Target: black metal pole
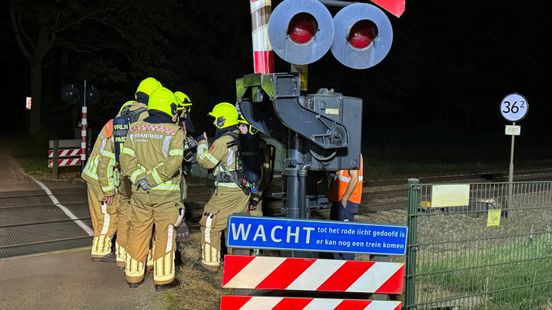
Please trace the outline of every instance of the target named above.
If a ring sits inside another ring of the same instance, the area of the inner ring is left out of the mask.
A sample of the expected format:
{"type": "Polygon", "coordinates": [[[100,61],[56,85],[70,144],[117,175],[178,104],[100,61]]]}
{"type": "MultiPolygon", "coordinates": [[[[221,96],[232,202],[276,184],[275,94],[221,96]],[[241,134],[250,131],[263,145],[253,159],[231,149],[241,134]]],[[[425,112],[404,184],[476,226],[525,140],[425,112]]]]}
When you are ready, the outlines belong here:
{"type": "Polygon", "coordinates": [[[300,152],[301,144],[300,138],[298,134],[290,131],[289,138],[286,162],[287,166],[284,173],[286,177],[286,201],[287,217],[297,219],[301,218],[301,211],[300,209],[301,205],[300,201],[304,198],[300,197],[299,168],[303,163],[303,157],[300,152]]]}

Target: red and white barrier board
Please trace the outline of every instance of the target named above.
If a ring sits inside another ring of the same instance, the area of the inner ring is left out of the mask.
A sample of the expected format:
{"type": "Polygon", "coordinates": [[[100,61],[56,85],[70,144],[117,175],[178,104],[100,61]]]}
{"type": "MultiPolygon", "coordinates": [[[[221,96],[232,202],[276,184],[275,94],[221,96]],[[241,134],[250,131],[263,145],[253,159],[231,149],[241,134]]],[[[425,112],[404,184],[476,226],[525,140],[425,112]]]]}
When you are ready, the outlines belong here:
{"type": "MultiPolygon", "coordinates": [[[[58,167],[75,166],[80,166],[81,164],[81,159],[79,158],[70,158],[66,159],[58,159],[58,167]]],[[[53,160],[48,160],[48,166],[49,168],[53,168],[53,160]]]]}
{"type": "Polygon", "coordinates": [[[352,261],[323,259],[250,256],[240,256],[226,255],[225,260],[223,278],[223,288],[282,290],[373,293],[388,294],[399,294],[403,292],[405,267],[402,263],[352,261]]]}
{"type": "MultiPolygon", "coordinates": [[[[80,155],[82,152],[83,151],[79,148],[74,148],[72,149],[58,149],[58,158],[73,157],[80,157],[80,155]]],[[[48,156],[48,158],[53,158],[54,153],[53,149],[49,149],[48,156]]]]}
{"type": "Polygon", "coordinates": [[[394,310],[400,310],[402,306],[400,301],[381,301],[369,300],[347,299],[319,298],[308,298],[302,297],[298,298],[288,297],[271,297],[249,296],[222,296],[220,310],[256,310],[260,309],[267,310],[271,309],[276,310],[292,310],[296,309],[307,310],[394,310]]]}

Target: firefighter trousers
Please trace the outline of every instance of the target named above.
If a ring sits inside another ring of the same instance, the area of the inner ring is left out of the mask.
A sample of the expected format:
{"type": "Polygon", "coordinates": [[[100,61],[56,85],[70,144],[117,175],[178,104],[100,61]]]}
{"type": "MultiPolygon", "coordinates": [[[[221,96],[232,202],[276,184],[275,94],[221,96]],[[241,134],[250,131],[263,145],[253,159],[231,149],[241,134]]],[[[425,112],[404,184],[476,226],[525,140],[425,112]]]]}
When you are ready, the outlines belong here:
{"type": "Polygon", "coordinates": [[[104,195],[98,184],[87,182],[87,189],[88,203],[94,234],[92,245],[91,254],[92,258],[101,258],[111,253],[111,241],[116,232],[118,219],[116,214],[117,210],[117,203],[116,198],[111,206],[102,206],[102,199],[104,199],[104,195]]]}
{"type": "Polygon", "coordinates": [[[118,267],[124,267],[126,258],[127,246],[131,223],[130,218],[131,209],[130,208],[130,201],[132,193],[131,188],[132,182],[126,177],[122,178],[118,189],[117,204],[118,208],[117,213],[118,219],[118,223],[116,241],[116,263],[118,267]]]}
{"type": "Polygon", "coordinates": [[[249,200],[249,195],[246,195],[240,187],[224,187],[219,184],[205,206],[203,215],[200,221],[201,229],[201,263],[208,266],[215,268],[220,265],[221,237],[222,233],[227,227],[227,223],[228,217],[234,213],[240,213],[247,212],[249,200]]]}
{"type": "MultiPolygon", "coordinates": [[[[116,263],[117,267],[124,268],[126,260],[128,237],[130,233],[131,221],[131,213],[130,202],[132,195],[132,184],[128,177],[124,177],[118,189],[119,194],[118,196],[118,207],[117,212],[118,220],[117,235],[115,244],[116,248],[116,263]]],[[[148,270],[153,267],[152,251],[151,246],[148,255],[147,264],[148,270]]]]}
{"type": "Polygon", "coordinates": [[[152,237],[154,238],[152,254],[154,276],[154,284],[159,285],[163,285],[171,283],[174,279],[175,275],[175,265],[174,256],[176,248],[175,238],[176,234],[174,226],[179,216],[179,208],[181,207],[179,191],[156,191],[154,190],[149,193],[140,190],[132,194],[131,203],[131,227],[127,245],[127,252],[125,270],[127,282],[132,283],[139,283],[143,281],[145,274],[146,261],[152,237]]]}

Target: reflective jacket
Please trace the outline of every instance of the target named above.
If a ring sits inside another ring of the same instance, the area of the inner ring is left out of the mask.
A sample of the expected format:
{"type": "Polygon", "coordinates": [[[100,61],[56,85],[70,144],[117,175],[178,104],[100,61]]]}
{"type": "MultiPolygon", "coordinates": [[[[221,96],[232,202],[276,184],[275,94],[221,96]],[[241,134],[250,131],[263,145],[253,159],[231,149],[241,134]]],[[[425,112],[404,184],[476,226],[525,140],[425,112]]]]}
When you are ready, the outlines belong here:
{"type": "MultiPolygon", "coordinates": [[[[238,146],[236,143],[236,138],[239,134],[238,129],[229,134],[225,134],[215,140],[209,148],[207,141],[203,140],[198,143],[197,150],[197,160],[200,166],[206,169],[214,169],[213,174],[217,177],[222,174],[235,172],[240,169],[237,156],[238,146]]],[[[239,185],[234,182],[222,182],[216,181],[215,186],[232,187],[239,188],[239,185]]]]}
{"type": "Polygon", "coordinates": [[[120,162],[122,170],[130,179],[132,183],[145,177],[152,188],[152,191],[180,191],[180,185],[181,175],[180,171],[183,158],[183,144],[184,136],[182,128],[174,124],[165,123],[153,124],[143,121],[139,121],[131,125],[128,136],[124,144],[121,155],[120,162]]]}
{"type": "Polygon", "coordinates": [[[105,124],[97,138],[91,153],[81,175],[86,181],[95,183],[99,186],[106,196],[111,196],[115,194],[118,184],[119,176],[117,171],[115,168],[115,155],[113,151],[114,146],[112,136],[112,119],[105,124]]]}
{"type": "MultiPolygon", "coordinates": [[[[337,172],[336,178],[329,191],[328,198],[331,201],[335,202],[339,202],[343,197],[349,184],[351,177],[348,170],[341,170],[337,172]]],[[[361,154],[360,159],[360,167],[358,171],[358,181],[353,191],[349,197],[348,201],[359,204],[361,201],[362,196],[363,178],[363,159],[361,154]]]]}

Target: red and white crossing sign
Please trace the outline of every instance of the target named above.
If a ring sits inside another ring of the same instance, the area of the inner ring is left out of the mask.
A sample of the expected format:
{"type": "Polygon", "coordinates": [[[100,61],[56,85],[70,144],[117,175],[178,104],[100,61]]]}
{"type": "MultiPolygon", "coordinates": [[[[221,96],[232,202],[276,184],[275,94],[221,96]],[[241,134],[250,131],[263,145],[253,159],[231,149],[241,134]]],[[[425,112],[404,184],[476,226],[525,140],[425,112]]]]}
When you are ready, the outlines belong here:
{"type": "Polygon", "coordinates": [[[391,294],[399,294],[403,292],[405,268],[403,263],[353,261],[305,258],[270,257],[256,256],[242,256],[226,255],[223,276],[223,288],[287,290],[368,293],[391,294]]]}
{"type": "MultiPolygon", "coordinates": [[[[68,158],[66,159],[58,159],[58,167],[81,166],[81,159],[79,158],[68,158]]],[[[53,168],[53,160],[49,159],[51,160],[48,160],[48,168],[53,168]]]]}
{"type": "Polygon", "coordinates": [[[404,13],[406,1],[404,0],[371,0],[371,1],[387,11],[397,17],[399,17],[404,13]]]}
{"type": "Polygon", "coordinates": [[[290,297],[271,297],[249,296],[222,296],[220,309],[228,310],[263,309],[296,309],[331,310],[354,310],[359,309],[372,310],[400,310],[402,306],[400,301],[382,301],[370,300],[348,299],[322,298],[308,298],[302,297],[298,298],[290,297]]]}
{"type": "MultiPolygon", "coordinates": [[[[79,148],[74,148],[72,149],[58,149],[58,158],[76,157],[80,157],[80,155],[82,152],[83,151],[79,148]]],[[[48,156],[48,158],[53,158],[54,152],[54,150],[53,149],[49,149],[48,156]]]]}

